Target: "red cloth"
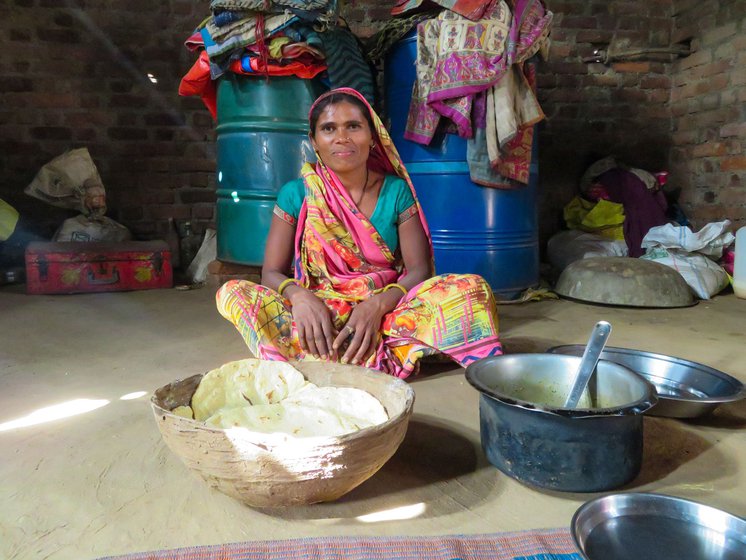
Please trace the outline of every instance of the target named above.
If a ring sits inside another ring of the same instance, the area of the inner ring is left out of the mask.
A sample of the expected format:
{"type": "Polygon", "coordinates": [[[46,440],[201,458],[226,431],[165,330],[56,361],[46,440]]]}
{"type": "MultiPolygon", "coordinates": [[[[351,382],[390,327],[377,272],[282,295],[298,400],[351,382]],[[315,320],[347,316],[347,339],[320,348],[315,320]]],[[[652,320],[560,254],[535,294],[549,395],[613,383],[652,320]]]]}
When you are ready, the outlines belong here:
{"type": "MultiPolygon", "coordinates": [[[[182,96],[188,96],[199,95],[215,120],[217,116],[217,88],[211,77],[208,53],[204,49],[197,60],[180,82],[178,93],[182,96]]],[[[235,61],[229,67],[230,71],[243,75],[264,75],[285,76],[294,75],[304,79],[310,79],[326,69],[326,65],[313,63],[309,64],[296,60],[283,65],[270,62],[265,65],[259,57],[243,57],[243,59],[235,61]],[[248,60],[250,71],[242,68],[242,60],[248,60]]]]}
{"type": "Polygon", "coordinates": [[[217,117],[217,92],[215,84],[211,78],[209,64],[209,57],[204,49],[197,60],[187,73],[182,79],[178,91],[179,95],[186,96],[199,95],[215,120],[217,117]]]}
{"type": "Polygon", "coordinates": [[[307,64],[298,61],[294,61],[284,64],[280,64],[273,62],[264,63],[260,57],[248,57],[250,68],[250,72],[244,69],[244,62],[247,57],[241,57],[243,59],[232,62],[229,69],[237,74],[248,75],[256,75],[285,76],[294,75],[300,78],[307,79],[311,79],[327,68],[327,66],[322,64],[307,64]]]}
{"type": "Polygon", "coordinates": [[[477,21],[482,18],[483,14],[494,4],[494,0],[435,0],[422,2],[424,0],[398,0],[391,11],[392,15],[396,16],[417,10],[431,9],[433,2],[439,6],[450,10],[460,15],[473,21],[477,21]]]}
{"type": "Polygon", "coordinates": [[[187,49],[194,52],[204,47],[204,41],[199,31],[195,31],[191,36],[187,38],[184,44],[187,49]]]}

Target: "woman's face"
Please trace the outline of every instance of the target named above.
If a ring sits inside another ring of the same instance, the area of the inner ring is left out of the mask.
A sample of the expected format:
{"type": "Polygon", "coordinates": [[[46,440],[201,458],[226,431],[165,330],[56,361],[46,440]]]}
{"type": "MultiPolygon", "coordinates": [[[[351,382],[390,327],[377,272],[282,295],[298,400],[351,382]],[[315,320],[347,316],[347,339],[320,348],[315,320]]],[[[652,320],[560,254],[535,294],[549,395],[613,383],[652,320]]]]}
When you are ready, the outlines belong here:
{"type": "Polygon", "coordinates": [[[344,100],[326,107],[319,117],[311,141],[323,162],[336,173],[348,173],[366,165],[373,140],[372,132],[364,115],[357,106],[344,100]]]}

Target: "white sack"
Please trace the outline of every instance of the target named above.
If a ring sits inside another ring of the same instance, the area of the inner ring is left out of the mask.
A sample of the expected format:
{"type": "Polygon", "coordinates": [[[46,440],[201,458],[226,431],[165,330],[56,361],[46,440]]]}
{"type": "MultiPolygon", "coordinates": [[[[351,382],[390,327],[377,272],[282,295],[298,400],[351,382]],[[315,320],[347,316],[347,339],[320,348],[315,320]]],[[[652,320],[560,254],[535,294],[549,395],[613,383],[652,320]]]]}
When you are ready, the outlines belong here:
{"type": "Polygon", "coordinates": [[[715,262],[703,254],[697,253],[689,253],[661,247],[649,249],[646,254],[640,258],[660,263],[672,268],[680,273],[698,298],[707,300],[721,291],[729,284],[729,279],[725,270],[715,262]]]}
{"type": "Polygon", "coordinates": [[[624,240],[615,240],[595,234],[574,230],[566,230],[556,234],[549,239],[547,249],[547,256],[550,263],[559,273],[574,261],[592,257],[609,256],[624,257],[628,256],[628,248],[624,240]]]}
{"type": "Polygon", "coordinates": [[[77,210],[85,214],[93,212],[102,216],[105,212],[105,193],[100,176],[87,148],[80,148],[65,152],[44,165],[24,191],[27,195],[37,198],[57,207],[77,210]],[[88,208],[91,204],[86,200],[89,195],[88,190],[96,191],[92,193],[96,199],[94,208],[88,208]]]}
{"type": "Polygon", "coordinates": [[[641,246],[646,249],[659,246],[668,249],[673,249],[690,253],[696,252],[710,257],[715,260],[719,260],[723,254],[723,249],[731,244],[735,238],[728,230],[731,224],[727,219],[723,221],[708,224],[695,234],[688,226],[676,226],[672,224],[668,224],[651,228],[642,240],[641,246]]]}
{"type": "Polygon", "coordinates": [[[187,268],[186,275],[191,283],[199,283],[205,281],[207,277],[207,268],[210,262],[216,259],[217,247],[216,230],[207,228],[201,245],[195,257],[187,268]]]}

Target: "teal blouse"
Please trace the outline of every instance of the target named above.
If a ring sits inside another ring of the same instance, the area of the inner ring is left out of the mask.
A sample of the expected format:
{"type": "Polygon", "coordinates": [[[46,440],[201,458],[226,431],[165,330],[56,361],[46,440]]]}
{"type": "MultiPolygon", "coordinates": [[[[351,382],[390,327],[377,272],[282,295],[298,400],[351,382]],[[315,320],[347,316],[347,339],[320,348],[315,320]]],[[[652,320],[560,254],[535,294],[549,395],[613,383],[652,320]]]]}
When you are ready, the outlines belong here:
{"type": "MultiPolygon", "coordinates": [[[[389,248],[392,253],[396,252],[398,245],[398,225],[417,213],[414,198],[406,182],[397,176],[387,175],[380,190],[378,200],[370,221],[389,248]]],[[[295,226],[305,195],[305,185],[301,178],[286,183],[278,192],[276,214],[281,218],[295,226]],[[282,211],[277,213],[277,208],[282,211]]]]}

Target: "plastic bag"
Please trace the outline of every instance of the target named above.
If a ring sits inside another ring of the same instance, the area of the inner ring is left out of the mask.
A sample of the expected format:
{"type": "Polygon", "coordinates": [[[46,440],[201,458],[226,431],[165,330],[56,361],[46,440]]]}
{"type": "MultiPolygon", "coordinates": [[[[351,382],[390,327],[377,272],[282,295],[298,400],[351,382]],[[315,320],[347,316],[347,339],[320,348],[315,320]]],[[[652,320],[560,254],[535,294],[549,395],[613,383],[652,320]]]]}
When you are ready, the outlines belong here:
{"type": "Polygon", "coordinates": [[[651,228],[644,238],[641,245],[647,252],[641,258],[655,261],[673,268],[679,272],[699,299],[709,299],[726,287],[729,283],[728,273],[714,260],[720,259],[725,248],[733,242],[735,236],[726,229],[730,226],[730,221],[727,220],[708,224],[695,234],[689,227],[668,224],[651,228]]]}
{"type": "Polygon", "coordinates": [[[721,222],[716,222],[705,225],[699,232],[695,233],[687,226],[676,226],[672,224],[668,224],[651,228],[642,240],[641,247],[646,248],[651,248],[659,246],[669,249],[682,250],[686,252],[697,252],[717,260],[722,256],[723,249],[733,243],[735,239],[734,235],[728,231],[731,223],[728,219],[721,222]]]}
{"type": "Polygon", "coordinates": [[[625,218],[623,205],[602,199],[597,202],[588,201],[576,196],[564,208],[563,215],[568,228],[572,230],[579,230],[600,235],[606,238],[617,240],[624,240],[623,224],[625,218]]]}
{"type": "Polygon", "coordinates": [[[660,247],[649,249],[646,254],[640,258],[657,262],[673,268],[680,273],[698,298],[707,300],[721,291],[729,284],[728,274],[721,266],[703,254],[693,253],[660,247]]]}
{"type": "Polygon", "coordinates": [[[87,148],[80,148],[66,152],[44,165],[24,191],[28,195],[37,198],[57,207],[77,210],[86,215],[91,214],[103,216],[106,212],[105,193],[102,182],[96,167],[91,158],[87,148]]]}
{"type": "Polygon", "coordinates": [[[217,247],[216,230],[208,228],[205,232],[204,238],[200,247],[195,257],[189,265],[186,271],[186,275],[191,283],[197,283],[204,282],[207,277],[209,263],[216,259],[217,247]]]}
{"type": "Polygon", "coordinates": [[[7,240],[13,233],[19,218],[19,213],[10,205],[1,199],[0,200],[0,242],[7,240]]]}
{"type": "Polygon", "coordinates": [[[624,257],[628,255],[628,249],[624,240],[613,240],[595,234],[572,230],[559,232],[549,239],[547,247],[547,256],[550,263],[559,273],[574,261],[586,258],[600,256],[615,256],[624,257]]]}
{"type": "Polygon", "coordinates": [[[103,216],[86,216],[80,215],[64,221],[53,237],[53,241],[64,242],[96,242],[100,241],[111,242],[118,242],[131,240],[132,236],[130,232],[126,227],[107,217],[103,216]]]}

